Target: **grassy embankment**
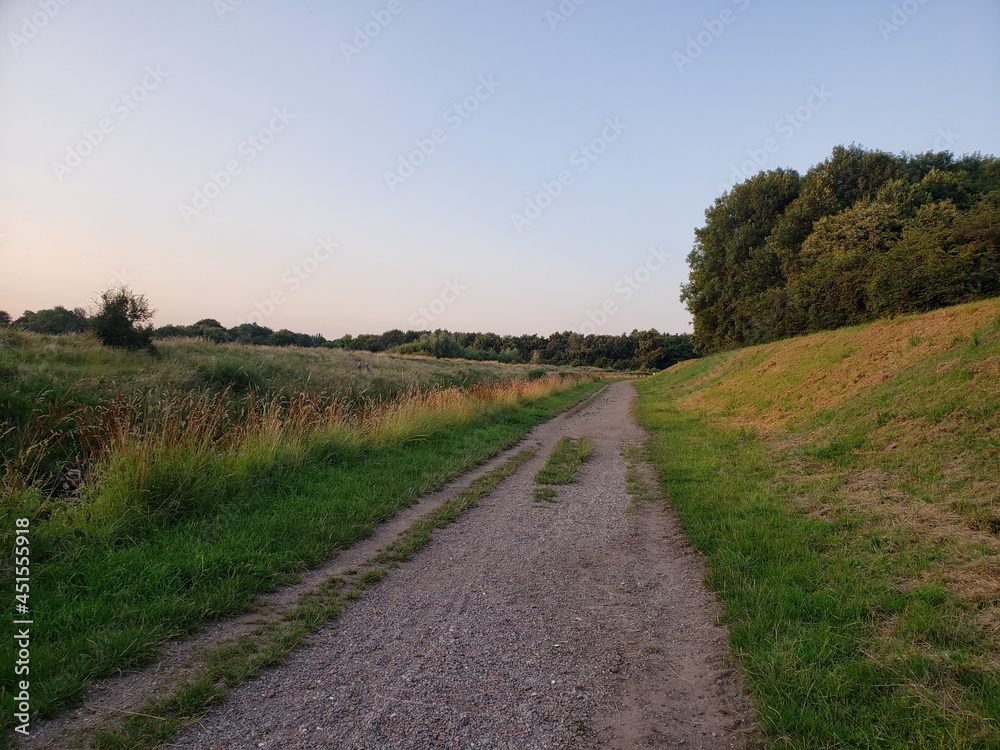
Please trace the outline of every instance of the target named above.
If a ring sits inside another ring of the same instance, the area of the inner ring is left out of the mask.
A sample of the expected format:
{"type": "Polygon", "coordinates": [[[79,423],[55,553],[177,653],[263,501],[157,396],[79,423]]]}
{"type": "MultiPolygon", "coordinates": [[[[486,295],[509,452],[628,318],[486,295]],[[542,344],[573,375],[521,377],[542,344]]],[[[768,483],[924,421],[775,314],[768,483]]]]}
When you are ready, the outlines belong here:
{"type": "MultiPolygon", "coordinates": [[[[0,509],[4,557],[9,562],[15,518],[31,521],[31,704],[37,718],[78,702],[90,680],[147,664],[165,640],[195,630],[206,622],[247,609],[261,592],[273,590],[371,531],[400,508],[514,443],[536,424],[564,410],[601,386],[596,379],[543,368],[370,356],[373,373],[357,372],[357,359],[344,352],[219,346],[194,341],[160,342],[158,357],[105,350],[84,337],[47,337],[0,331],[0,446],[5,464],[0,509]],[[59,466],[79,462],[86,470],[83,486],[69,497],[50,494],[59,466]]],[[[3,727],[11,726],[13,670],[1,675],[3,727]]],[[[14,596],[10,562],[0,568],[2,588],[14,596]]],[[[5,628],[2,663],[12,664],[12,632],[5,628]]]]}
{"type": "Polygon", "coordinates": [[[639,420],[654,433],[649,449],[692,544],[707,553],[708,582],[719,594],[733,652],[757,701],[757,723],[769,746],[808,748],[1000,748],[1000,301],[994,300],[731,352],[680,365],[640,384],[639,420]]]}

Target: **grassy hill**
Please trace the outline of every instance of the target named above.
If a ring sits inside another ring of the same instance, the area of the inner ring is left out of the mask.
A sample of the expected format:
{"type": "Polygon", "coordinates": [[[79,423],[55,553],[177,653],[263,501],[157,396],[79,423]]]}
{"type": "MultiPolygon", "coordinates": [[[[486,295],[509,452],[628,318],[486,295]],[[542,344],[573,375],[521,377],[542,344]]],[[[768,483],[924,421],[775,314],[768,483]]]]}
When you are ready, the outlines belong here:
{"type": "Polygon", "coordinates": [[[718,593],[731,633],[731,649],[758,701],[757,722],[770,746],[811,748],[1000,747],[1000,328],[1000,301],[992,300],[739,350],[681,364],[639,384],[639,418],[654,434],[650,452],[692,542],[707,555],[709,583],[718,593]]]}

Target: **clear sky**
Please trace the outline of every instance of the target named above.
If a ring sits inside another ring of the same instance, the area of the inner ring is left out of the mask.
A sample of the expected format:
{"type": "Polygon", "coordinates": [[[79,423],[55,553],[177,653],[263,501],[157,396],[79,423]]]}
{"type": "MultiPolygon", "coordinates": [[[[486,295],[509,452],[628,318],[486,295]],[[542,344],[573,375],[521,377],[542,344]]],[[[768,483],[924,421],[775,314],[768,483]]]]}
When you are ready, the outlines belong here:
{"type": "Polygon", "coordinates": [[[122,280],[151,299],[159,325],[214,317],[229,327],[245,320],[332,337],[401,327],[544,334],[565,330],[618,334],[633,328],[690,331],[690,317],[678,299],[695,228],[703,223],[705,210],[736,178],[783,165],[803,172],[843,143],[912,154],[932,150],[1000,154],[1000,3],[996,0],[848,0],[834,3],[746,0],[671,3],[648,0],[283,0],[104,0],[0,0],[0,307],[16,317],[25,309],[85,306],[111,284],[122,280]]]}

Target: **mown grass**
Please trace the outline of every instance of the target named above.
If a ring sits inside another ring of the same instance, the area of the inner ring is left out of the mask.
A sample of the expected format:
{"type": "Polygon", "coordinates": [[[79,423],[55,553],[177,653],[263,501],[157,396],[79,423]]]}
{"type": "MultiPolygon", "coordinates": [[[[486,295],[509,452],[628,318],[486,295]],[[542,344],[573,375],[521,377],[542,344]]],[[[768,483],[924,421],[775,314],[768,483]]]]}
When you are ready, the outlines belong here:
{"type": "MultiPolygon", "coordinates": [[[[173,390],[169,374],[158,373],[160,388],[138,389],[127,379],[143,377],[132,363],[149,355],[83,351],[79,362],[65,364],[63,374],[54,376],[66,389],[56,401],[44,396],[20,422],[16,405],[8,405],[8,448],[2,507],[4,549],[9,549],[14,517],[31,519],[31,611],[35,624],[31,655],[31,691],[34,716],[47,716],[80,700],[91,680],[149,663],[165,639],[193,631],[205,622],[246,610],[260,593],[273,590],[373,530],[376,525],[420,496],[518,441],[529,429],[601,387],[594,379],[550,377],[494,377],[458,387],[402,388],[396,397],[346,402],[323,392],[201,392],[173,390]],[[66,434],[88,454],[87,481],[73,497],[54,497],[32,471],[66,434]],[[67,386],[71,373],[91,369],[104,356],[127,387],[107,394],[108,384],[93,386],[85,377],[67,386]],[[64,408],[67,393],[72,396],[72,408],[64,408]]],[[[4,728],[11,723],[12,670],[0,675],[4,728]]],[[[54,360],[67,355],[62,342],[36,337],[35,344],[55,349],[54,360]]],[[[2,654],[11,656],[13,643],[9,630],[2,638],[2,654]]],[[[9,566],[0,575],[4,588],[13,587],[9,566]]],[[[280,361],[281,352],[264,353],[280,361]]]]}
{"type": "Polygon", "coordinates": [[[556,496],[555,486],[572,483],[583,464],[593,455],[594,447],[592,440],[588,437],[574,438],[564,436],[557,442],[544,467],[535,475],[535,483],[542,486],[535,487],[534,494],[535,500],[554,501],[556,496]]]}
{"type": "Polygon", "coordinates": [[[664,486],[693,545],[707,553],[709,585],[718,592],[730,631],[730,647],[757,700],[757,723],[768,746],[807,748],[1000,748],[1000,616],[1000,543],[989,522],[998,513],[998,378],[991,376],[1000,360],[1000,304],[995,301],[706,358],[637,384],[641,397],[637,410],[641,423],[654,433],[649,448],[664,486]],[[856,380],[835,392],[809,396],[790,369],[823,382],[846,361],[856,380]]]}

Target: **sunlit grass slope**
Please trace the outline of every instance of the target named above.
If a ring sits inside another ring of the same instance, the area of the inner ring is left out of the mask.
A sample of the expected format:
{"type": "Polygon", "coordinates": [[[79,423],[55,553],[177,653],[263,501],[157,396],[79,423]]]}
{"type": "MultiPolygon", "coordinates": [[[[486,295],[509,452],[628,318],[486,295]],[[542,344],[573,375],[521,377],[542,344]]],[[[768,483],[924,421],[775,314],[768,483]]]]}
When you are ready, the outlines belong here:
{"type": "Polygon", "coordinates": [[[1000,747],[1000,320],[1000,301],[992,300],[740,350],[682,364],[640,384],[640,420],[653,431],[652,452],[663,482],[693,543],[707,553],[710,585],[717,589],[731,632],[731,647],[758,701],[757,722],[771,746],[809,748],[1000,747]]]}

